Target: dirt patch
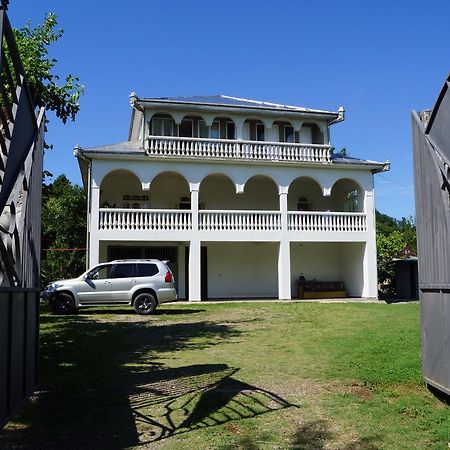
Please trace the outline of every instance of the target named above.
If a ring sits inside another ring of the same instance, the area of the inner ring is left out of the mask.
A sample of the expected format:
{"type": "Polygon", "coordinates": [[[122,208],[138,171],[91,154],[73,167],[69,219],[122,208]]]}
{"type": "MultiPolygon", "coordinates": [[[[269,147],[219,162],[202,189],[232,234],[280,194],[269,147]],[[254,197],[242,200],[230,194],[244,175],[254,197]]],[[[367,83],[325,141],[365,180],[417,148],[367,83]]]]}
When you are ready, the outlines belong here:
{"type": "Polygon", "coordinates": [[[373,398],[373,394],[372,390],[364,386],[357,384],[352,384],[352,385],[344,387],[344,392],[347,393],[354,395],[360,399],[365,400],[370,400],[373,398]]]}

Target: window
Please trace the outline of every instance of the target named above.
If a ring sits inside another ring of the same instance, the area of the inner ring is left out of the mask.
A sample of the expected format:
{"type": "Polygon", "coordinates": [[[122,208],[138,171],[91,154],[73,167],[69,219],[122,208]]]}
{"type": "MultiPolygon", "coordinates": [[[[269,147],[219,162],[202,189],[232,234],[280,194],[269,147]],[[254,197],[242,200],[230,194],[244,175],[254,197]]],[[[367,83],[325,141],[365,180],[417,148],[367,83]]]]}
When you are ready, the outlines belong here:
{"type": "Polygon", "coordinates": [[[211,130],[211,139],[220,139],[220,126],[219,122],[215,121],[212,123],[211,130]]]}
{"type": "Polygon", "coordinates": [[[140,277],[144,277],[153,276],[159,273],[159,271],[156,265],[154,264],[137,264],[137,276],[140,277]]]}
{"type": "Polygon", "coordinates": [[[126,278],[135,276],[134,272],[134,268],[135,264],[117,264],[112,267],[111,274],[111,278],[126,278]]]}
{"type": "Polygon", "coordinates": [[[201,138],[207,138],[209,137],[208,133],[208,129],[204,121],[203,120],[199,120],[198,123],[198,137],[201,138]]]}
{"type": "Polygon", "coordinates": [[[235,126],[234,122],[226,122],[226,138],[230,140],[236,139],[235,138],[235,126]]]}
{"type": "Polygon", "coordinates": [[[295,142],[294,141],[294,130],[292,126],[285,125],[284,128],[284,142],[291,143],[295,142]]]}
{"type": "Polygon", "coordinates": [[[179,204],[179,209],[182,210],[190,210],[191,208],[191,201],[190,197],[181,197],[179,204]]]}
{"type": "Polygon", "coordinates": [[[280,142],[292,143],[296,142],[296,133],[294,133],[294,130],[292,126],[288,124],[282,123],[280,124],[279,125],[279,138],[280,142]]]}
{"type": "Polygon", "coordinates": [[[182,137],[193,137],[193,120],[191,119],[183,119],[179,126],[179,136],[182,137]]]}
{"type": "Polygon", "coordinates": [[[251,141],[264,141],[265,137],[264,132],[264,126],[262,123],[256,122],[250,122],[249,124],[250,138],[251,141]]]}
{"type": "Polygon", "coordinates": [[[358,210],[358,193],[356,189],[351,191],[346,194],[345,207],[345,211],[348,212],[357,212],[358,210]]]}
{"type": "Polygon", "coordinates": [[[297,209],[299,211],[308,211],[310,210],[310,206],[308,201],[307,198],[303,197],[298,198],[297,209]]]}
{"type": "Polygon", "coordinates": [[[96,268],[95,268],[88,273],[87,278],[90,279],[95,279],[93,280],[99,279],[101,280],[110,278],[111,267],[113,266],[109,265],[105,265],[107,266],[103,266],[96,268]]]}
{"type": "Polygon", "coordinates": [[[157,136],[174,136],[174,122],[172,118],[168,117],[153,117],[151,123],[152,135],[157,136]]]}

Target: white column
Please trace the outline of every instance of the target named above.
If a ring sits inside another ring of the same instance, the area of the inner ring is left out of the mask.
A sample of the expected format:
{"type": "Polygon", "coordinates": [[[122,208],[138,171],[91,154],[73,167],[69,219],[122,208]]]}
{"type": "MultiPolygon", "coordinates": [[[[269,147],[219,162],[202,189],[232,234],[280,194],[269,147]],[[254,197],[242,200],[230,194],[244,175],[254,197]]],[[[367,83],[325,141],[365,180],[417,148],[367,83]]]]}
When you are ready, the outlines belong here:
{"type": "Polygon", "coordinates": [[[189,301],[201,301],[201,264],[200,251],[201,245],[200,240],[196,239],[190,241],[189,256],[189,301]]]}
{"type": "Polygon", "coordinates": [[[192,183],[190,184],[191,196],[191,201],[192,223],[192,231],[196,233],[197,231],[198,233],[198,223],[199,201],[199,184],[197,183],[192,183]]]}
{"type": "Polygon", "coordinates": [[[186,298],[185,273],[185,245],[184,243],[178,246],[178,271],[177,278],[178,294],[178,298],[186,298]]]}
{"type": "Polygon", "coordinates": [[[288,187],[280,187],[279,190],[279,199],[280,207],[281,219],[282,235],[286,233],[288,230],[288,187]]]}
{"type": "Polygon", "coordinates": [[[288,240],[282,240],[279,245],[278,268],[278,285],[279,299],[291,299],[291,281],[290,258],[290,244],[288,240]]]}
{"type": "Polygon", "coordinates": [[[367,239],[364,252],[363,263],[363,275],[364,279],[362,296],[365,298],[377,298],[378,294],[377,258],[376,245],[375,209],[374,202],[373,190],[366,191],[365,198],[365,207],[367,226],[367,239]]]}
{"type": "Polygon", "coordinates": [[[278,285],[279,299],[291,299],[291,280],[290,257],[290,242],[288,236],[288,200],[287,202],[288,194],[288,187],[279,187],[279,196],[281,219],[281,228],[279,248],[278,267],[278,285]]]}
{"type": "Polygon", "coordinates": [[[96,235],[94,235],[90,234],[90,243],[89,247],[88,264],[87,263],[88,268],[97,265],[99,262],[99,241],[96,235]]]}
{"type": "Polygon", "coordinates": [[[90,196],[90,209],[89,232],[89,246],[87,266],[90,267],[99,263],[99,242],[98,238],[99,224],[99,216],[100,194],[100,188],[97,186],[92,186],[90,196]]]}

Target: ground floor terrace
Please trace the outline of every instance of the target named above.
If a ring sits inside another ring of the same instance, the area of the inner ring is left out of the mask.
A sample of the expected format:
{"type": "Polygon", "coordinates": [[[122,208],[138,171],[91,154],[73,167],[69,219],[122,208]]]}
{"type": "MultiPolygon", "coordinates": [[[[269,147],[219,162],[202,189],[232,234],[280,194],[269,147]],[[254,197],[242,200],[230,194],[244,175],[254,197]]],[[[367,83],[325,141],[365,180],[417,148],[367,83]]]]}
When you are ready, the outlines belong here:
{"type": "Polygon", "coordinates": [[[154,258],[170,261],[169,265],[175,277],[179,299],[195,301],[224,298],[267,298],[290,299],[299,298],[299,278],[324,282],[342,282],[348,297],[377,298],[376,277],[373,273],[371,249],[365,242],[237,242],[211,241],[169,242],[113,241],[106,240],[98,242],[98,262],[130,258],[154,258]]]}

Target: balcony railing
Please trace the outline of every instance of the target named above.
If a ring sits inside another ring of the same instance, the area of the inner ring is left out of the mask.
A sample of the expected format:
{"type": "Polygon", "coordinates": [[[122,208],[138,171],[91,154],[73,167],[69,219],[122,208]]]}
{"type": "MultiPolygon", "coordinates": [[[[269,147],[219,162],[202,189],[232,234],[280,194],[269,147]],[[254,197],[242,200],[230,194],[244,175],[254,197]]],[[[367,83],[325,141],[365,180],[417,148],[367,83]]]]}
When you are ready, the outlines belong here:
{"type": "MultiPolygon", "coordinates": [[[[191,210],[147,209],[129,209],[103,208],[99,211],[99,230],[128,230],[177,231],[192,230],[192,214],[191,210]]],[[[276,211],[230,210],[200,210],[198,218],[198,231],[278,231],[282,230],[281,219],[281,213],[276,211]]],[[[319,212],[288,212],[288,231],[295,232],[363,232],[367,230],[365,213],[319,212]]]]}
{"type": "Polygon", "coordinates": [[[366,232],[366,217],[365,213],[352,213],[330,212],[288,212],[288,231],[310,231],[333,232],[366,232]]]}
{"type": "Polygon", "coordinates": [[[190,158],[232,159],[245,160],[268,161],[297,162],[326,163],[331,162],[331,147],[327,145],[311,144],[282,143],[278,142],[229,140],[198,138],[175,137],[149,136],[147,140],[147,146],[146,150],[148,155],[172,157],[190,158]]]}
{"type": "Polygon", "coordinates": [[[160,210],[154,209],[150,210],[132,209],[115,209],[105,208],[99,210],[99,230],[155,230],[189,230],[192,228],[191,211],[183,210],[160,210]]]}
{"type": "Polygon", "coordinates": [[[234,211],[230,210],[224,211],[206,211],[204,210],[199,212],[199,230],[210,231],[274,231],[281,230],[281,214],[277,211],[234,211]]]}

